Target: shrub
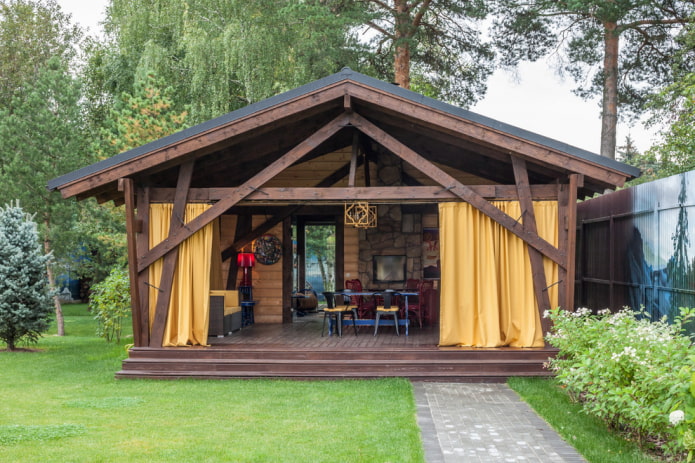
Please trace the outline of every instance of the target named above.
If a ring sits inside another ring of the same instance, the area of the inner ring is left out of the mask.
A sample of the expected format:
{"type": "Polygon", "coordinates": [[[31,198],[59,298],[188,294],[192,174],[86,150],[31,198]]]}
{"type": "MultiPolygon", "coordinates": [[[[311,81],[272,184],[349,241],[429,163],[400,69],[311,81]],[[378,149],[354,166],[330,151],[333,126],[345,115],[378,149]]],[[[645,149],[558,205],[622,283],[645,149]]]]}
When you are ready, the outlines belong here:
{"type": "Polygon", "coordinates": [[[89,304],[90,310],[95,314],[94,318],[98,321],[97,331],[97,335],[104,338],[109,342],[115,339],[120,342],[122,331],[123,322],[130,315],[131,309],[129,278],[127,271],[121,268],[114,268],[106,278],[101,282],[92,287],[92,293],[89,304]]]}
{"type": "Polygon", "coordinates": [[[41,334],[48,329],[52,308],[46,269],[50,256],[43,254],[39,240],[37,228],[31,217],[25,213],[19,205],[7,205],[0,209],[0,339],[6,343],[9,350],[15,350],[18,342],[36,342],[41,334]]]}
{"type": "Polygon", "coordinates": [[[681,315],[673,325],[663,320],[652,322],[645,315],[626,308],[620,312],[593,314],[587,309],[579,309],[574,313],[556,309],[548,313],[554,325],[547,338],[548,342],[559,349],[558,356],[549,363],[550,368],[555,371],[560,382],[574,399],[581,401],[584,410],[603,419],[610,425],[625,431],[643,445],[655,443],[663,451],[677,453],[684,450],[682,438],[669,420],[670,413],[693,401],[689,391],[695,353],[688,337],[684,335],[683,325],[692,319],[695,312],[689,309],[681,309],[681,315]]]}

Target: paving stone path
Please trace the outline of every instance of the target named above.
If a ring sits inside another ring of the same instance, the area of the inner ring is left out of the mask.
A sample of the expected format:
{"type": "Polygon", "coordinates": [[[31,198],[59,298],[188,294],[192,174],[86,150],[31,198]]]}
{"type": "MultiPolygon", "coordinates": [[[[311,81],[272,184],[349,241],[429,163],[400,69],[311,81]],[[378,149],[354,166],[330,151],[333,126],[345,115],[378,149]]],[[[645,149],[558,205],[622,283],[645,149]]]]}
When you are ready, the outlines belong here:
{"type": "Polygon", "coordinates": [[[552,462],[586,462],[575,449],[568,444],[513,391],[505,384],[438,383],[416,382],[414,386],[417,409],[418,423],[421,429],[427,463],[435,463],[552,462]]]}

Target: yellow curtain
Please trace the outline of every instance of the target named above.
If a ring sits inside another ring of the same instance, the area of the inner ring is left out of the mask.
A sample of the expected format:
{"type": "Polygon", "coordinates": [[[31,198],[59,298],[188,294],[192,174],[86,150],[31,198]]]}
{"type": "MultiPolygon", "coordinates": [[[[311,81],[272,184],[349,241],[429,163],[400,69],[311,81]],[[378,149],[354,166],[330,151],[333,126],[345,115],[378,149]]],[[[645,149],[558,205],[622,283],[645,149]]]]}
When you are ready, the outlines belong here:
{"type": "MultiPolygon", "coordinates": [[[[215,239],[216,226],[214,221],[183,242],[179,247],[178,259],[174,274],[174,278],[163,342],[164,346],[207,345],[209,319],[209,291],[211,287],[211,267],[213,255],[219,255],[219,239],[215,239]],[[213,245],[216,241],[218,251],[213,254],[213,245]]],[[[151,204],[150,209],[150,249],[168,236],[173,208],[173,204],[151,204]]],[[[186,224],[211,206],[206,204],[187,204],[184,221],[186,224]]],[[[155,287],[160,285],[163,259],[159,259],[149,268],[149,279],[155,287]]],[[[159,290],[149,287],[149,297],[150,327],[152,323],[159,290]]],[[[222,282],[214,282],[214,286],[218,286],[222,282]]]]}
{"type": "MultiPolygon", "coordinates": [[[[439,207],[440,228],[441,283],[440,345],[447,346],[499,347],[503,346],[526,347],[540,347],[544,345],[541,325],[534,293],[531,269],[527,246],[522,240],[467,203],[441,203],[439,207]]],[[[558,203],[551,201],[533,202],[539,236],[557,247],[558,241],[558,203]]],[[[521,216],[519,201],[505,202],[499,201],[491,203],[510,216],[516,218],[521,216]]],[[[558,269],[556,264],[545,257],[544,266],[548,286],[558,281],[558,269]]],[[[558,305],[557,284],[548,288],[552,308],[558,305]]]]}

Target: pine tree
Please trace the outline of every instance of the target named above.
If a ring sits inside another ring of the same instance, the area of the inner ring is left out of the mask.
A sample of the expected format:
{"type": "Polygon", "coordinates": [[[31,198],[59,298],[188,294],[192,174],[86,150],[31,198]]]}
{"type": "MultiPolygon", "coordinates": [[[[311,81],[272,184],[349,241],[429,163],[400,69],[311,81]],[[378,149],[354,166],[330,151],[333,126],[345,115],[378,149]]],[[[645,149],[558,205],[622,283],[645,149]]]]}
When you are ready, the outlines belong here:
{"type": "Polygon", "coordinates": [[[36,342],[42,332],[48,329],[52,309],[51,298],[49,292],[46,265],[51,256],[42,253],[36,224],[18,204],[0,208],[0,339],[6,343],[9,350],[15,350],[19,341],[36,342]]]}

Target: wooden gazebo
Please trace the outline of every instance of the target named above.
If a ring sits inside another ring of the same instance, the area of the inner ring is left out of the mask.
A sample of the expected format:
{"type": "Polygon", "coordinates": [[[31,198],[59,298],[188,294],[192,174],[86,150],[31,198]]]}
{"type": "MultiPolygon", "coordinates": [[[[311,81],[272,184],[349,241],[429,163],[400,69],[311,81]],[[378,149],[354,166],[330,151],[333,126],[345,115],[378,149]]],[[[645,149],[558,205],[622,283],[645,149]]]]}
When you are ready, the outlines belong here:
{"type": "MultiPolygon", "coordinates": [[[[555,303],[570,310],[573,306],[576,199],[618,187],[640,173],[635,168],[423,96],[347,69],[335,74],[57,178],[47,186],[66,197],[89,198],[126,205],[135,348],[131,352],[162,352],[173,287],[183,284],[174,275],[182,244],[205,227],[215,223],[214,238],[220,245],[209,259],[215,262],[225,288],[236,288],[236,255],[263,234],[274,233],[282,244],[282,258],[278,265],[254,269],[256,323],[291,324],[292,264],[291,225],[311,217],[332,217],[336,224],[336,282],[370,272],[359,260],[368,233],[343,225],[343,207],[346,202],[364,201],[380,207],[395,206],[403,220],[392,232],[406,231],[405,222],[421,225],[427,219],[440,226],[438,203],[464,203],[526,244],[536,312],[541,314],[555,303]],[[534,201],[549,201],[557,208],[554,240],[543,238],[538,229],[534,201]],[[152,204],[170,203],[171,210],[164,239],[152,241],[152,204]],[[183,219],[190,204],[206,204],[193,219],[183,219]],[[493,201],[517,202],[520,212],[509,212],[493,201]],[[556,267],[549,282],[548,263],[556,267]],[[154,282],[152,267],[159,264],[154,282]],[[152,290],[157,291],[156,304],[152,300],[152,290]]],[[[409,261],[408,272],[421,271],[416,257],[409,261]]],[[[442,275],[442,306],[446,305],[446,278],[442,275]]],[[[442,274],[448,270],[442,259],[442,274]]]]}

